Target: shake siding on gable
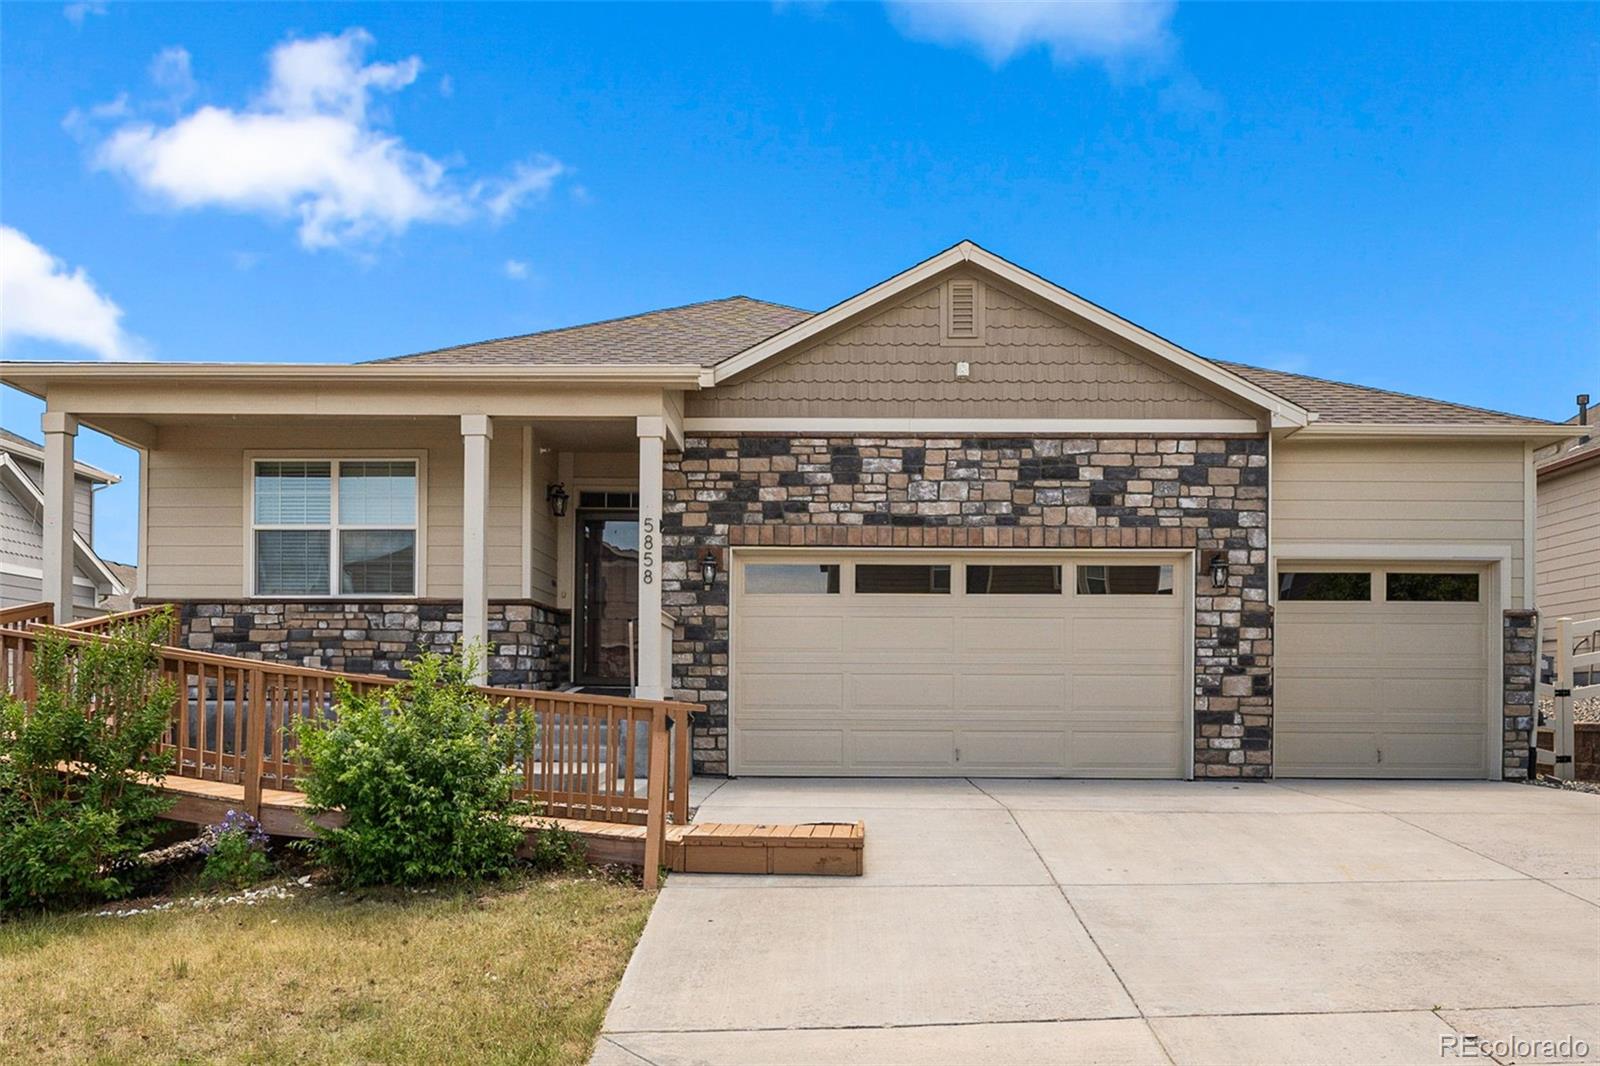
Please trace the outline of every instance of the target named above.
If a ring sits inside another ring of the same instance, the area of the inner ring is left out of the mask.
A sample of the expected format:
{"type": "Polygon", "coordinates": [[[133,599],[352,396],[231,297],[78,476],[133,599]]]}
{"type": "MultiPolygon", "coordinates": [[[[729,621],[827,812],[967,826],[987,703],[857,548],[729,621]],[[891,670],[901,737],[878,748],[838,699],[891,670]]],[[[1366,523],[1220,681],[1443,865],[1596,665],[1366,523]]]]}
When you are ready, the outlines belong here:
{"type": "MultiPolygon", "coordinates": [[[[459,598],[461,590],[462,533],[461,524],[463,449],[456,424],[442,420],[395,423],[350,424],[280,423],[271,427],[163,427],[159,447],[150,450],[148,468],[146,595],[152,599],[237,599],[245,587],[246,485],[245,456],[248,452],[383,456],[425,452],[427,481],[422,520],[426,555],[426,598],[459,598]]],[[[521,598],[522,433],[517,425],[498,425],[491,447],[488,547],[489,595],[495,599],[521,598]]],[[[534,599],[554,600],[553,530],[538,499],[534,509],[534,599]]]]}
{"type": "Polygon", "coordinates": [[[1378,543],[1397,545],[1462,545],[1489,552],[1505,552],[1512,560],[1509,607],[1523,605],[1524,445],[1520,442],[1296,442],[1292,438],[1276,443],[1273,454],[1272,537],[1280,555],[1295,544],[1378,543]]]}
{"type": "Polygon", "coordinates": [[[1600,463],[1594,462],[1543,478],[1538,485],[1537,542],[1538,561],[1537,576],[1539,610],[1545,621],[1547,634],[1554,619],[1565,616],[1581,619],[1600,616],[1600,463]]]}
{"type": "Polygon", "coordinates": [[[996,283],[980,284],[982,343],[945,343],[941,312],[942,283],[935,283],[889,309],[827,337],[807,349],[707,392],[688,395],[686,412],[692,417],[1190,418],[1231,420],[1246,417],[1238,407],[1046,312],[996,283]],[[970,363],[970,378],[961,381],[954,375],[957,360],[970,363]]]}

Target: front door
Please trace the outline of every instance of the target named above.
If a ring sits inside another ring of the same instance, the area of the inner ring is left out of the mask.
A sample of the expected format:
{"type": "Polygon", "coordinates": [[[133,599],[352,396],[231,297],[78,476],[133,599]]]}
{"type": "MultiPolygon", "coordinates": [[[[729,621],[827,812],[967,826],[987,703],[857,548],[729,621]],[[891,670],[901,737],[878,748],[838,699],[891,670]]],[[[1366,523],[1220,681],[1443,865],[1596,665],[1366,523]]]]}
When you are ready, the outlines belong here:
{"type": "Polygon", "coordinates": [[[575,679],[579,684],[602,686],[628,686],[636,645],[629,637],[638,615],[638,521],[636,512],[578,512],[579,547],[578,618],[575,628],[575,679]]]}

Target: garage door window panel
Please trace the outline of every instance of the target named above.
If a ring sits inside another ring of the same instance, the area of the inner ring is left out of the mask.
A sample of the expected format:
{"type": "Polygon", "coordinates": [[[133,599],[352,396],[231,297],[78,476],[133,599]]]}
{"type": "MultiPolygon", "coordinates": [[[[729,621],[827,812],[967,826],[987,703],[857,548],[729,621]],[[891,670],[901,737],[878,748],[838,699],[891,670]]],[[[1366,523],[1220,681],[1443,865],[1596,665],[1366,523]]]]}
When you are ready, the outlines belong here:
{"type": "Polygon", "coordinates": [[[1372,576],[1370,572],[1336,572],[1297,571],[1279,573],[1279,601],[1366,602],[1371,600],[1372,576]]]}
{"type": "Polygon", "coordinates": [[[824,565],[776,563],[772,564],[749,564],[745,569],[745,593],[752,595],[830,595],[840,593],[840,564],[828,564],[824,565]]]}
{"type": "Polygon", "coordinates": [[[986,565],[970,564],[965,567],[965,587],[968,595],[1059,595],[1062,590],[1062,567],[1058,565],[986,565]]]}
{"type": "Polygon", "coordinates": [[[1076,569],[1076,590],[1078,595],[1173,595],[1173,567],[1169,565],[1078,565],[1076,569]]]}
{"type": "Polygon", "coordinates": [[[1390,572],[1385,575],[1386,599],[1391,602],[1459,602],[1474,603],[1479,601],[1479,575],[1475,573],[1418,573],[1390,572]]]}
{"type": "Polygon", "coordinates": [[[857,564],[855,568],[855,593],[866,595],[892,594],[896,595],[913,594],[948,595],[951,591],[951,566],[947,564],[919,565],[897,564],[857,564]]]}

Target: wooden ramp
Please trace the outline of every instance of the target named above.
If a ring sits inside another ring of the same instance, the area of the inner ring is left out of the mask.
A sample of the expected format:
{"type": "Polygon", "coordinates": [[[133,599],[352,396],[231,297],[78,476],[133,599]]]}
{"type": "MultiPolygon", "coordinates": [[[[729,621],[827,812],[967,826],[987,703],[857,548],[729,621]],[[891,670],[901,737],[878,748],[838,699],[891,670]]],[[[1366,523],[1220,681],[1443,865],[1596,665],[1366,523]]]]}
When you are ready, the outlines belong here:
{"type": "MultiPolygon", "coordinates": [[[[864,823],[764,824],[694,823],[666,827],[665,866],[674,872],[707,873],[860,876],[864,868],[864,823]]],[[[520,819],[529,831],[551,822],[580,835],[591,863],[643,866],[647,827],[638,824],[531,816],[520,819]]],[[[243,785],[169,776],[160,787],[176,801],[165,817],[170,820],[205,825],[218,823],[228,810],[244,807],[243,785]]],[[[263,788],[259,819],[265,831],[274,836],[310,837],[312,823],[303,793],[263,788]]],[[[343,820],[341,814],[330,812],[314,820],[331,827],[343,820]]]]}

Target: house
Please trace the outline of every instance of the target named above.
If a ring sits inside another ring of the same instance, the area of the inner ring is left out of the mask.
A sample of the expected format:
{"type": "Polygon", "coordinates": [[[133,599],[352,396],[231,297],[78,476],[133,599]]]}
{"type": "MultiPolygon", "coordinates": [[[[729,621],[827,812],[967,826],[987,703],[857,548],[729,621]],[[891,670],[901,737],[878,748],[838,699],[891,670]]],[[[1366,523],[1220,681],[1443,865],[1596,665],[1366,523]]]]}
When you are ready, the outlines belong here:
{"type": "MultiPolygon", "coordinates": [[[[0,607],[39,601],[43,596],[45,521],[45,450],[39,443],[0,428],[0,548],[0,607]]],[[[70,555],[72,562],[70,595],[63,597],[79,615],[117,608],[119,600],[130,591],[118,575],[117,566],[101,559],[93,550],[93,520],[96,490],[121,480],[117,476],[80,462],[72,466],[71,492],[70,555]]],[[[71,619],[64,610],[59,617],[71,619]]]]}
{"type": "Polygon", "coordinates": [[[1577,426],[1583,435],[1541,449],[1536,453],[1537,501],[1537,554],[1540,562],[1537,578],[1537,600],[1546,622],[1564,616],[1576,619],[1600,618],[1600,436],[1590,431],[1600,420],[1600,412],[1590,408],[1588,394],[1578,396],[1578,414],[1567,424],[1577,426]]]}
{"type": "MultiPolygon", "coordinates": [[[[1572,436],[1571,426],[1201,357],[967,241],[818,313],[739,297],[355,365],[10,364],[0,378],[45,400],[47,453],[68,462],[77,425],[88,424],[138,448],[142,462],[140,598],[179,603],[189,646],[384,673],[421,649],[485,641],[495,684],[629,686],[648,698],[669,690],[703,705],[691,737],[698,771],[716,774],[1187,777],[1518,777],[1527,774],[1534,638],[1534,449],[1572,436]]],[[[46,562],[48,596],[66,599],[65,579],[46,562]]],[[[51,480],[46,512],[64,513],[67,494],[51,480]]]]}

